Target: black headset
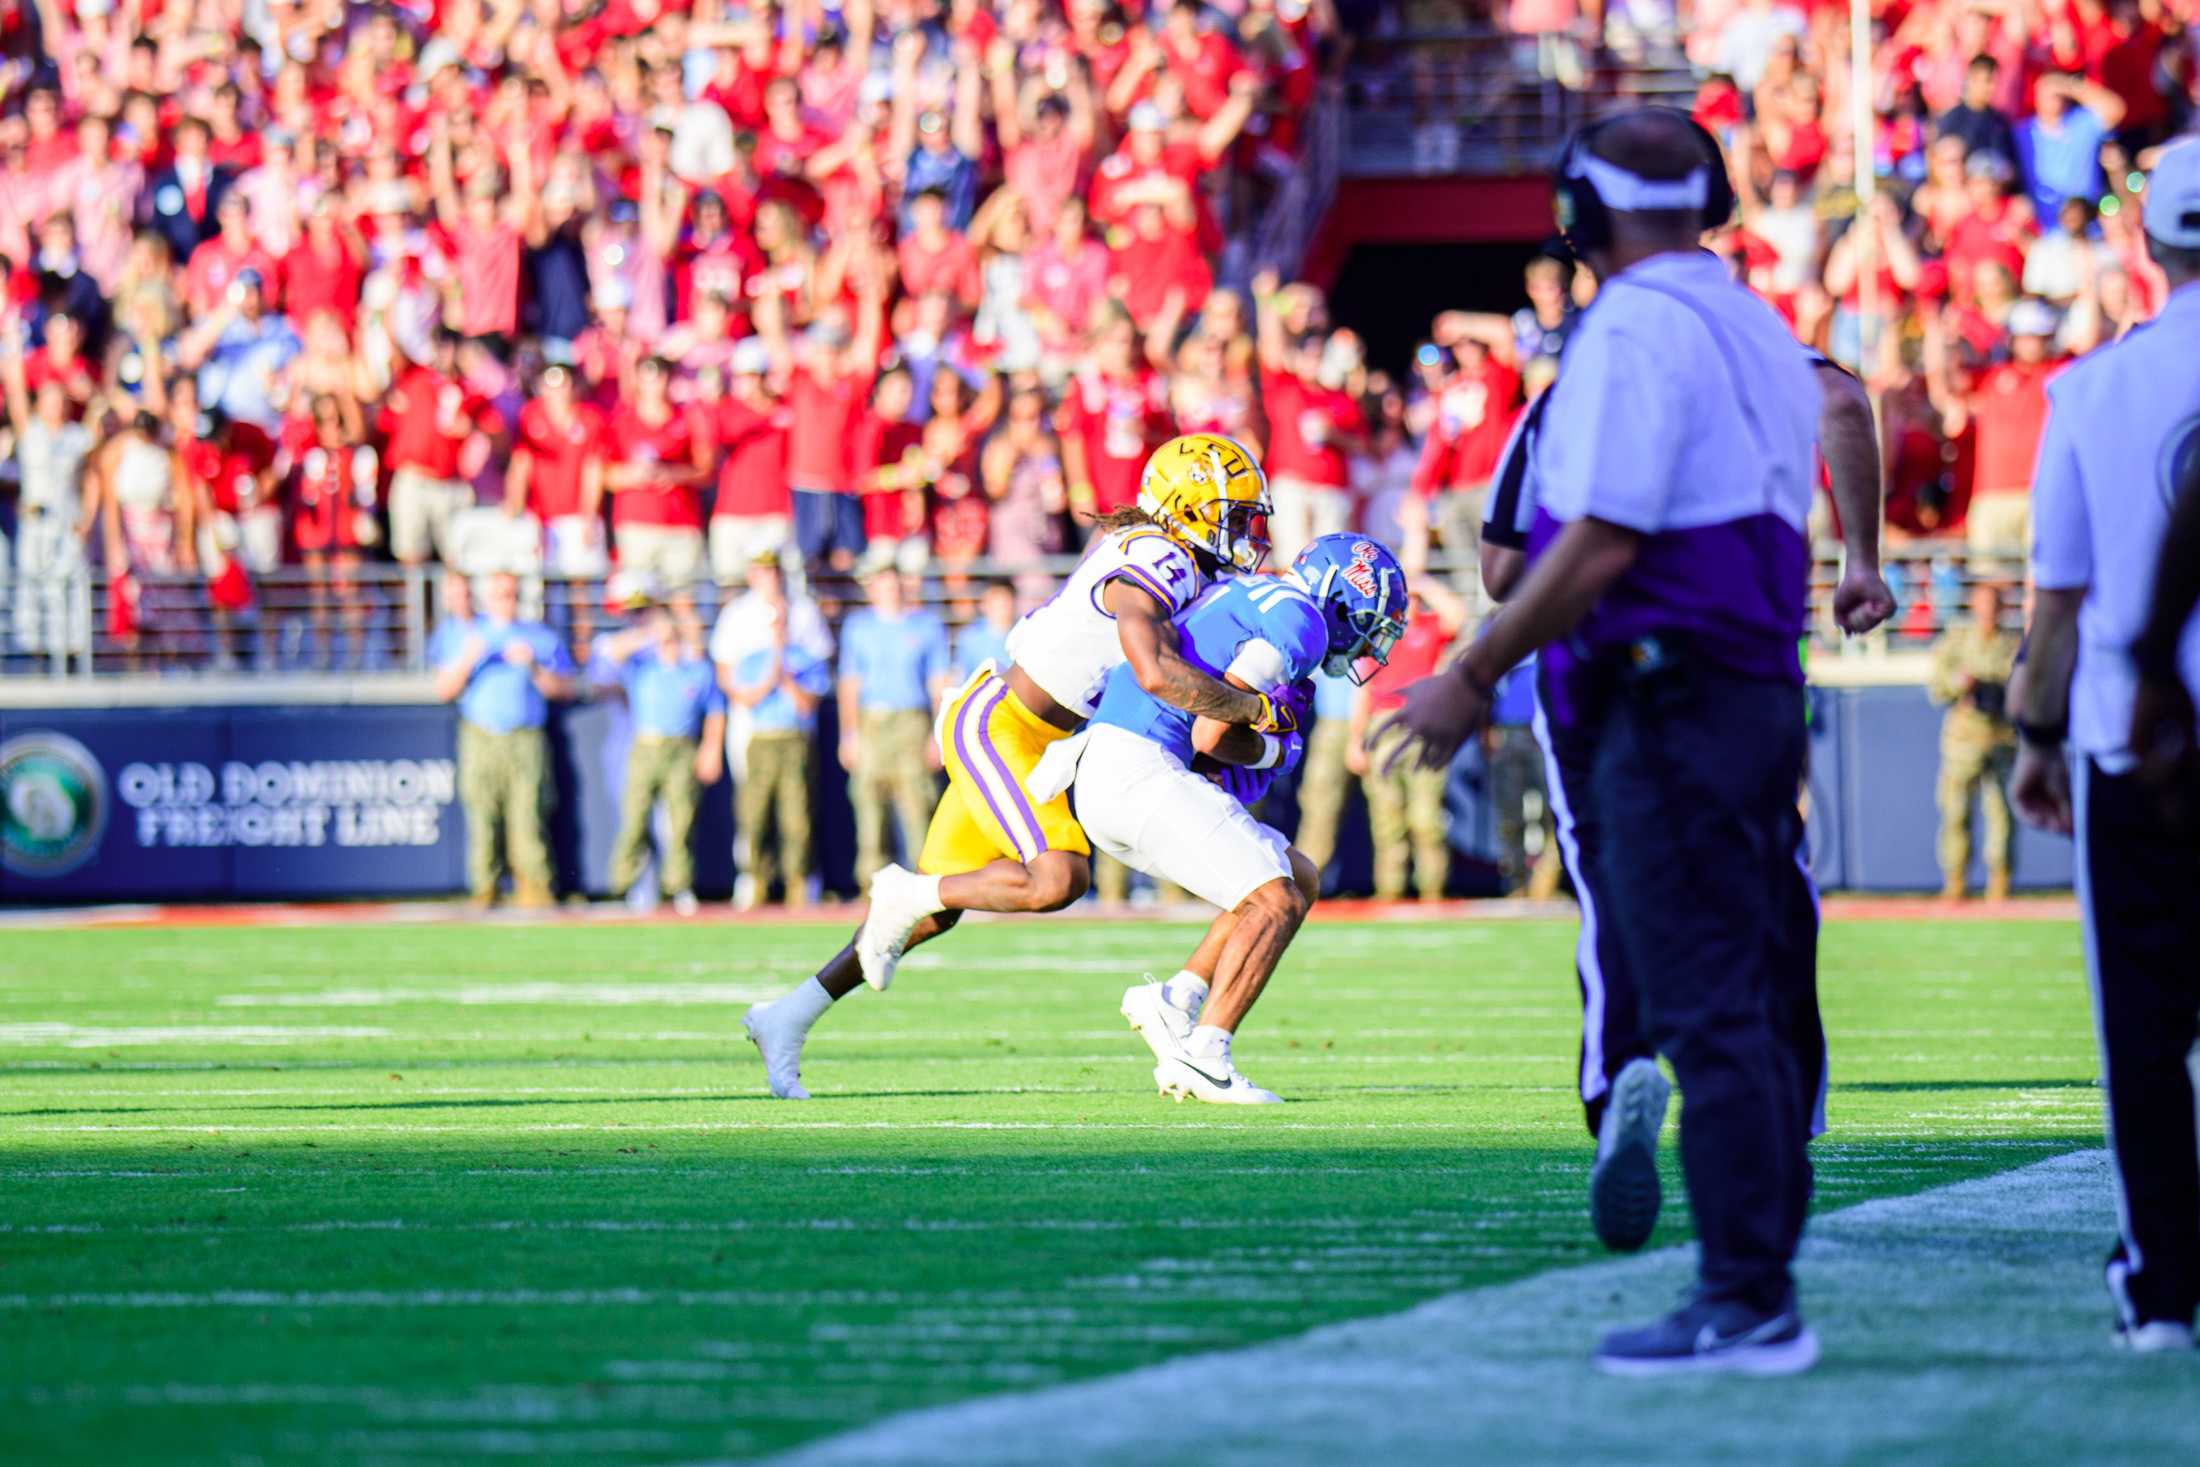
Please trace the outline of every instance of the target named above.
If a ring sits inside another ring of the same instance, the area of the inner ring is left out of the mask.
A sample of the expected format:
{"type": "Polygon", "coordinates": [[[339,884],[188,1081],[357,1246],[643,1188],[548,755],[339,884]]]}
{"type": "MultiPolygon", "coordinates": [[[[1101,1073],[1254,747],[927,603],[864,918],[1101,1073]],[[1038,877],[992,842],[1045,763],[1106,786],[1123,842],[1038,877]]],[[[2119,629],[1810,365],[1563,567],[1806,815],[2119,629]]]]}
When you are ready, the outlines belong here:
{"type": "Polygon", "coordinates": [[[1680,119],[1701,142],[1707,174],[1706,199],[1701,211],[1701,228],[1707,231],[1721,227],[1733,218],[1737,202],[1721,147],[1712,133],[1688,114],[1675,108],[1643,107],[1615,113],[1591,123],[1576,131],[1561,151],[1553,173],[1554,213],[1562,239],[1579,256],[1608,245],[1611,239],[1611,212],[1588,177],[1577,174],[1574,168],[1602,131],[1628,119],[1648,114],[1680,119]]]}

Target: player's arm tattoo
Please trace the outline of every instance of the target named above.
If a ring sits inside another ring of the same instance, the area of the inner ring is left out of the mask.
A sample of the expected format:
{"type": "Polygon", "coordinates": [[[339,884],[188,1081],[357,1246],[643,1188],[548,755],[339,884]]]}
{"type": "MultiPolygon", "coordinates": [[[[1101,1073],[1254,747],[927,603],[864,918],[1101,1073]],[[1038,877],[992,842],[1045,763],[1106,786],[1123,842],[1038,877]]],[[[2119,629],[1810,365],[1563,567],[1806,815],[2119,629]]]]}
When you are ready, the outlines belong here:
{"type": "Polygon", "coordinates": [[[1122,578],[1109,582],[1101,592],[1106,609],[1115,617],[1122,645],[1139,687],[1160,701],[1195,715],[1233,724],[1251,724],[1261,717],[1262,705],[1258,694],[1231,687],[1185,660],[1167,608],[1146,591],[1122,578]]]}

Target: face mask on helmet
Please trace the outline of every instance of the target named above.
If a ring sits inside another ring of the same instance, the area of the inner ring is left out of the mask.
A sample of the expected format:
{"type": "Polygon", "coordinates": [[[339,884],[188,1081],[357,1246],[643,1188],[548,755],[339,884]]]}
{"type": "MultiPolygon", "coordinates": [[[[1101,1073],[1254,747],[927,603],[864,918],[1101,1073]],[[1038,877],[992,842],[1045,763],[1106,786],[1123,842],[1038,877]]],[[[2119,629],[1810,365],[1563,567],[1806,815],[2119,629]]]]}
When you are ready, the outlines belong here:
{"type": "Polygon", "coordinates": [[[1334,651],[1325,659],[1324,670],[1329,676],[1346,678],[1355,685],[1364,685],[1382,667],[1387,665],[1388,656],[1406,628],[1401,620],[1370,608],[1346,613],[1346,622],[1355,635],[1353,646],[1341,651],[1334,651]]]}
{"type": "Polygon", "coordinates": [[[1216,506],[1218,521],[1213,549],[1217,558],[1239,571],[1248,573],[1257,572],[1271,549],[1268,527],[1269,506],[1263,502],[1252,503],[1232,501],[1216,506]]]}

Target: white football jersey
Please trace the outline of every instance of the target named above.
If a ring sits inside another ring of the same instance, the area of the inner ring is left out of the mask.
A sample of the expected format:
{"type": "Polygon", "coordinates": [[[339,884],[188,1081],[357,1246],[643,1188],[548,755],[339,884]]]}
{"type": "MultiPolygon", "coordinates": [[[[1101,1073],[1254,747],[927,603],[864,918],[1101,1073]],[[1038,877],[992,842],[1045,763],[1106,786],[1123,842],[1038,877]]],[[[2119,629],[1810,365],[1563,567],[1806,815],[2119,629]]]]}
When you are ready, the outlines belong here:
{"type": "Polygon", "coordinates": [[[1110,672],[1125,659],[1114,618],[1101,605],[1102,590],[1111,580],[1126,579],[1163,601],[1172,617],[1188,607],[1208,583],[1191,552],[1158,528],[1137,527],[1111,532],[1099,539],[1051,599],[1018,621],[1007,639],[1008,657],[1064,708],[1089,718],[1110,672]]]}

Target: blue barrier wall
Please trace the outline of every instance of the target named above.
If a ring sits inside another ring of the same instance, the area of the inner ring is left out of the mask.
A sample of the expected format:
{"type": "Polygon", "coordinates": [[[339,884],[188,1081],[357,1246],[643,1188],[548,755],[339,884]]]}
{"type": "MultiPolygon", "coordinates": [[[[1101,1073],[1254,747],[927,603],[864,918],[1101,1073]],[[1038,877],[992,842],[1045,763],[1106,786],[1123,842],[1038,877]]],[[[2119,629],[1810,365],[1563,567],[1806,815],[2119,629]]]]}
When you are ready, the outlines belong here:
{"type": "Polygon", "coordinates": [[[448,892],[463,885],[463,822],[456,804],[455,723],[443,707],[178,708],[0,712],[0,781],[5,783],[5,846],[0,849],[0,899],[19,901],[448,892]]]}
{"type": "MultiPolygon", "coordinates": [[[[0,902],[446,894],[464,889],[464,820],[456,801],[455,716],[444,706],[0,710],[0,902]]],[[[1809,801],[1812,865],[1823,887],[1875,891],[1936,890],[1934,789],[1940,717],[1917,688],[1814,689],[1809,801]]],[[[553,725],[553,766],[559,794],[551,831],[563,890],[604,893],[629,733],[624,707],[615,701],[565,708],[553,725]]],[[[1484,895],[1492,889],[1488,811],[1478,752],[1469,749],[1454,772],[1454,890],[1484,895]]],[[[823,759],[813,824],[827,889],[851,890],[852,826],[841,772],[823,759]]],[[[731,783],[723,780],[706,795],[696,847],[699,893],[719,899],[733,886],[731,783]]],[[[2069,884],[2069,842],[2023,830],[2016,849],[2017,885],[2037,889],[2069,884]]],[[[1365,890],[1369,855],[1357,793],[1349,807],[1332,881],[1365,890]]],[[[1295,789],[1281,787],[1263,814],[1286,831],[1296,826],[1295,789]]]]}

